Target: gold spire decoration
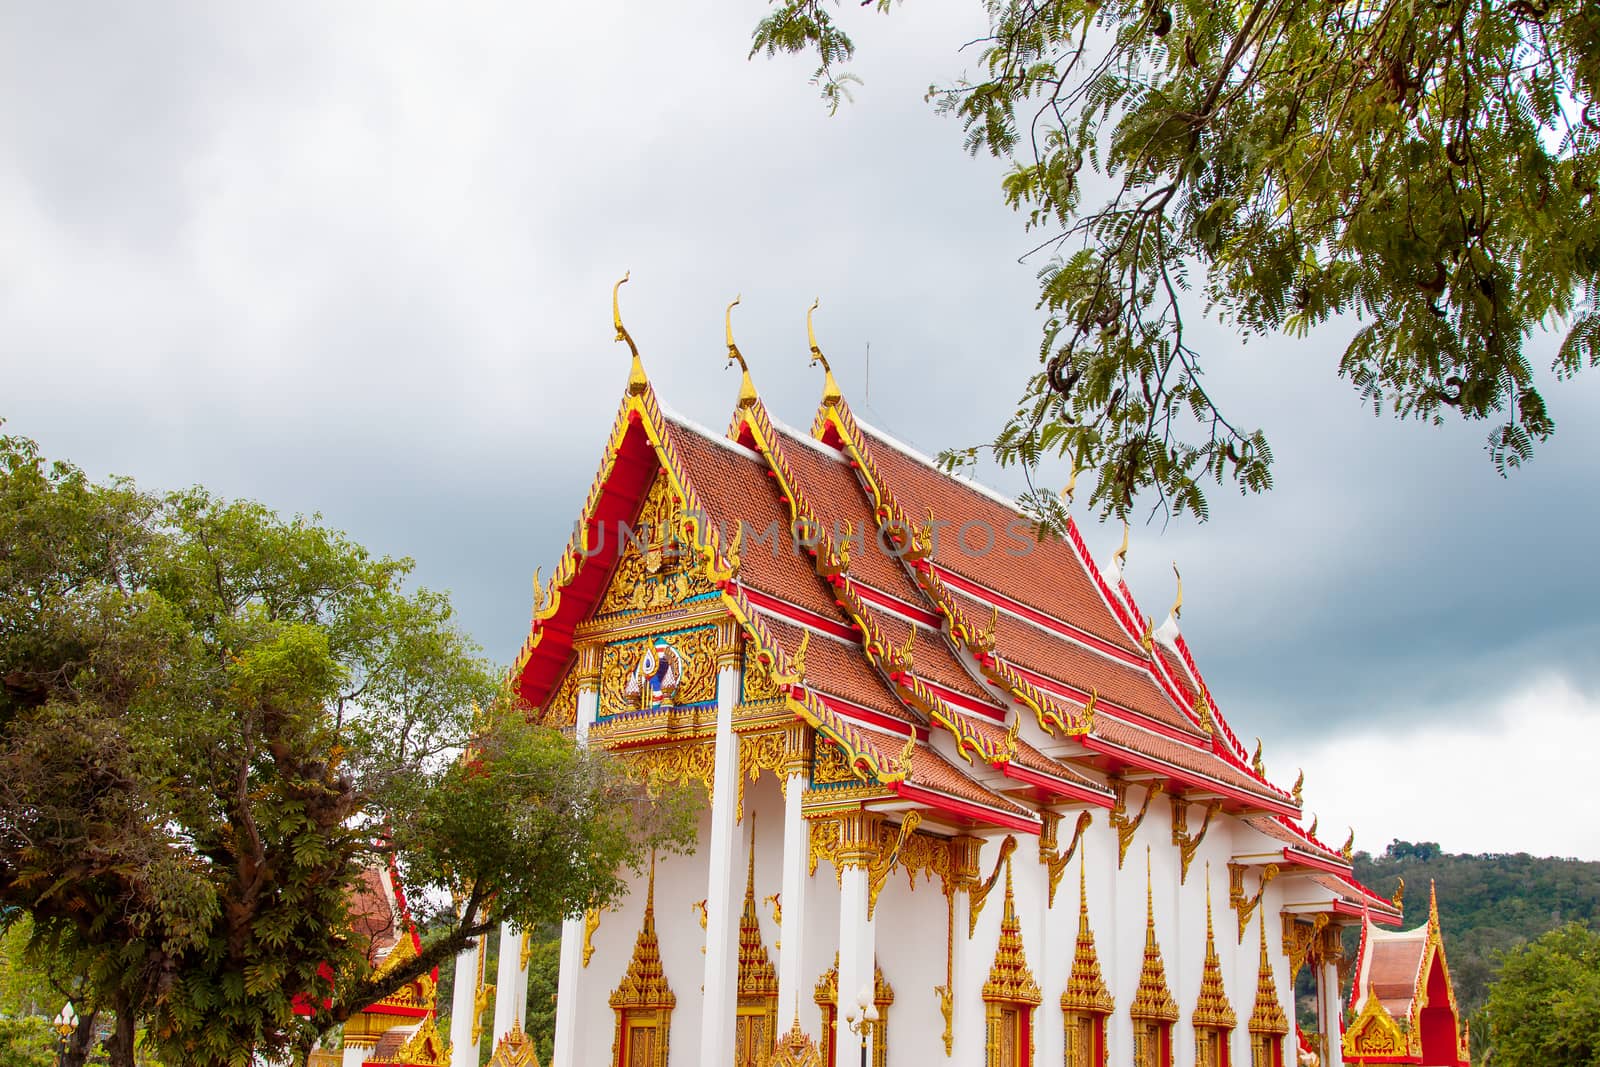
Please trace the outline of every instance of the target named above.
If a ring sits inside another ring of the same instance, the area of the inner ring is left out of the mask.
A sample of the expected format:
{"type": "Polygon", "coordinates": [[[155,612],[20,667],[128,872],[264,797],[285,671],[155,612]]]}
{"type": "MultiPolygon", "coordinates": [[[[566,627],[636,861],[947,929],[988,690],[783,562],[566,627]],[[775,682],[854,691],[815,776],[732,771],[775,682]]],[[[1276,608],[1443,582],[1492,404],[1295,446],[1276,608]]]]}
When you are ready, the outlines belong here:
{"type": "Polygon", "coordinates": [[[1179,1017],[1179,1009],[1168,988],[1164,972],[1164,965],[1156,936],[1153,917],[1153,892],[1150,868],[1150,851],[1147,845],[1147,924],[1143,963],[1134,1001],[1129,1010],[1131,1018],[1170,1023],[1175,1023],[1179,1017]]]}
{"type": "Polygon", "coordinates": [[[1170,612],[1171,617],[1175,620],[1180,619],[1183,602],[1182,578],[1175,560],[1172,565],[1176,581],[1176,598],[1170,612]]]}
{"type": "Polygon", "coordinates": [[[1206,910],[1207,922],[1206,951],[1202,975],[1202,982],[1196,1008],[1192,1018],[1193,1026],[1220,1030],[1232,1030],[1236,1025],[1236,1016],[1227,999],[1214,938],[1213,916],[1208,862],[1206,866],[1206,910]]]}
{"type": "Polygon", "coordinates": [[[750,376],[747,364],[734,339],[731,323],[731,313],[733,308],[741,303],[742,293],[727,306],[725,313],[725,332],[728,357],[728,366],[733,366],[736,362],[742,371],[742,377],[738,403],[742,406],[756,400],[757,395],[750,376]]]}
{"type": "Polygon", "coordinates": [[[511,1030],[504,1036],[496,1047],[488,1063],[488,1067],[539,1067],[539,1063],[534,1045],[521,1028],[520,1022],[514,1019],[511,1030]]]}
{"type": "Polygon", "coordinates": [[[797,1008],[791,1029],[775,1045],[769,1067],[823,1067],[821,1054],[815,1043],[802,1029],[799,1021],[797,1008]]]}
{"type": "Polygon", "coordinates": [[[665,978],[655,924],[654,897],[656,858],[652,850],[645,908],[642,925],[630,963],[618,987],[610,996],[609,1003],[614,1010],[663,1008],[669,1011],[675,1006],[675,996],[671,991],[665,978]]]}
{"type": "Polygon", "coordinates": [[[1125,566],[1129,546],[1131,530],[1127,521],[1123,519],[1123,538],[1120,546],[1114,554],[1114,560],[1119,570],[1125,566]]]}
{"type": "Polygon", "coordinates": [[[616,333],[615,341],[626,342],[632,355],[629,383],[629,392],[641,392],[648,384],[642,365],[637,347],[623,323],[620,315],[619,292],[621,285],[629,281],[632,270],[625,272],[623,277],[616,282],[613,288],[613,320],[616,333]]]}
{"type": "Polygon", "coordinates": [[[739,931],[737,994],[740,997],[773,998],[771,1008],[775,1017],[778,983],[775,970],[763,942],[756,905],[754,882],[756,813],[752,811],[746,887],[739,931]]]}
{"type": "Polygon", "coordinates": [[[1004,1002],[1037,1005],[1042,1002],[1040,990],[1027,964],[1014,902],[1011,860],[1009,854],[1005,861],[1006,884],[998,947],[988,978],[982,990],[982,999],[991,1002],[1004,1002]]]}
{"type": "Polygon", "coordinates": [[[1108,1015],[1114,1011],[1114,1001],[1103,979],[1087,909],[1085,863],[1080,852],[1080,900],[1079,925],[1074,957],[1065,990],[1061,997],[1061,1006],[1064,1012],[1083,1012],[1108,1015]]]}
{"type": "Polygon", "coordinates": [[[823,403],[836,403],[842,399],[842,393],[832,373],[830,365],[818,345],[813,325],[813,313],[821,305],[819,296],[807,311],[807,327],[809,348],[811,355],[810,365],[821,364],[825,371],[825,383],[823,397],[823,403]]]}
{"type": "Polygon", "coordinates": [[[1258,971],[1258,986],[1248,1028],[1252,1034],[1286,1035],[1289,1031],[1287,1017],[1279,1001],[1265,934],[1265,910],[1260,915],[1260,959],[1258,971]]]}

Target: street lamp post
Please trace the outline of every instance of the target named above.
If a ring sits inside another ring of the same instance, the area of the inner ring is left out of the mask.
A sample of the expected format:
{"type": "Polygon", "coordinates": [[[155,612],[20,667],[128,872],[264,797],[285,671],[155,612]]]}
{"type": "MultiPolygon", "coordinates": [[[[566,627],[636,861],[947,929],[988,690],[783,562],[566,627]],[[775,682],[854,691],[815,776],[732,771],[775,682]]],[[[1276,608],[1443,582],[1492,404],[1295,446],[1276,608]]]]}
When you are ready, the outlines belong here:
{"type": "Polygon", "coordinates": [[[69,1040],[78,1023],[78,1016],[69,1000],[52,1021],[53,1026],[59,1038],[57,1062],[64,1062],[69,1040]]]}
{"type": "Polygon", "coordinates": [[[878,1021],[879,1015],[873,997],[873,988],[869,985],[864,985],[858,995],[856,1009],[846,1013],[846,1022],[850,1031],[858,1035],[860,1040],[860,1067],[867,1067],[868,1041],[873,1025],[878,1021]]]}

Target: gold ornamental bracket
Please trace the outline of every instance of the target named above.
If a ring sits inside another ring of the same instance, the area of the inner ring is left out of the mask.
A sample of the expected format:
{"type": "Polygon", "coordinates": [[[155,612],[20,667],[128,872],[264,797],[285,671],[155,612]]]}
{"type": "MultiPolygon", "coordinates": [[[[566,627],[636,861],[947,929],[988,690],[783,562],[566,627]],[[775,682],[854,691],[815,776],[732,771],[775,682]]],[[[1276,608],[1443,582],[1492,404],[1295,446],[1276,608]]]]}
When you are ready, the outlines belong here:
{"type": "Polygon", "coordinates": [[[1198,831],[1189,833],[1187,822],[1189,800],[1174,794],[1171,798],[1172,814],[1172,842],[1180,851],[1181,864],[1180,873],[1180,885],[1186,884],[1187,874],[1198,849],[1205,838],[1215,816],[1222,806],[1221,800],[1213,800],[1207,803],[1205,817],[1198,831]]]}
{"type": "Polygon", "coordinates": [[[1164,791],[1165,785],[1161,780],[1153,779],[1143,783],[1146,790],[1141,806],[1136,815],[1130,818],[1127,813],[1126,790],[1129,783],[1120,780],[1113,783],[1115,802],[1108,819],[1118,835],[1118,865],[1119,871],[1125,862],[1126,853],[1145,817],[1153,799],[1164,791]]]}
{"type": "Polygon", "coordinates": [[[1084,811],[1079,813],[1070,844],[1063,850],[1058,848],[1059,824],[1064,817],[1059,813],[1047,809],[1041,811],[1043,825],[1038,842],[1039,861],[1047,868],[1048,882],[1048,907],[1053,907],[1056,891],[1067,867],[1078,848],[1085,831],[1092,822],[1092,812],[1084,811]]]}
{"type": "Polygon", "coordinates": [[[595,951],[595,947],[592,940],[600,925],[601,913],[598,908],[591,907],[585,911],[583,919],[582,967],[587,968],[595,951]]]}
{"type": "Polygon", "coordinates": [[[975,930],[988,896],[998,881],[1003,870],[1007,868],[1010,858],[1017,846],[1016,836],[1008,834],[1000,843],[1000,850],[993,870],[987,879],[969,889],[969,940],[975,935],[975,930]]]}
{"type": "Polygon", "coordinates": [[[871,922],[879,894],[892,870],[898,862],[906,842],[921,823],[923,817],[919,811],[907,811],[899,825],[897,834],[891,846],[880,853],[867,867],[868,881],[868,899],[867,918],[871,922]]]}
{"type": "Polygon", "coordinates": [[[1269,864],[1260,869],[1260,881],[1253,896],[1245,893],[1244,882],[1245,874],[1251,868],[1231,861],[1227,865],[1229,876],[1229,903],[1238,915],[1238,932],[1237,943],[1241,945],[1250,920],[1263,897],[1267,887],[1280,873],[1278,864],[1269,864]]]}
{"type": "Polygon", "coordinates": [[[1282,948],[1290,963],[1290,980],[1292,985],[1297,979],[1299,972],[1312,954],[1321,933],[1331,922],[1327,913],[1316,913],[1310,922],[1301,922],[1295,914],[1286,911],[1281,914],[1282,928],[1282,948]]]}

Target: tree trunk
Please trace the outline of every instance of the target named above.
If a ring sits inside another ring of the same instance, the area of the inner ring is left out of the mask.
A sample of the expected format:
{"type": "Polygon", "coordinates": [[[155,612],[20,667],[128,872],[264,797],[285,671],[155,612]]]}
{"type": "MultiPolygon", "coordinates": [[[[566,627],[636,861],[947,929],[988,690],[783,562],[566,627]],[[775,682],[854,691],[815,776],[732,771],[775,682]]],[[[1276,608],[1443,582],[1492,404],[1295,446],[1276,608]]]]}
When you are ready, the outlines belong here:
{"type": "Polygon", "coordinates": [[[61,1060],[62,1067],[84,1067],[92,1050],[95,1032],[95,1025],[98,1014],[97,1010],[91,1010],[85,1015],[79,1017],[76,1027],[64,1044],[61,1060]]]}
{"type": "Polygon", "coordinates": [[[110,1067],[135,1067],[135,1020],[132,1012],[126,1009],[127,1005],[120,1005],[115,1015],[115,1025],[113,1033],[105,1042],[110,1067]]]}

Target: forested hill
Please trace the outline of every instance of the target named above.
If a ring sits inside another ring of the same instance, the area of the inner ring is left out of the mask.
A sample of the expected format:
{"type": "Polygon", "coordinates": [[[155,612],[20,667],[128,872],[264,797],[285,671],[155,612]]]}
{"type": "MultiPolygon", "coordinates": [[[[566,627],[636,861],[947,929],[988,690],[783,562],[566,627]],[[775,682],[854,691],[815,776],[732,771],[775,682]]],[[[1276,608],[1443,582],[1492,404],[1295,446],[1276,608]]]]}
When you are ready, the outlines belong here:
{"type": "Polygon", "coordinates": [[[1600,929],[1600,863],[1516,854],[1448,854],[1436,844],[1395,841],[1379,856],[1357,851],[1354,856],[1354,874],[1368,886],[1386,895],[1392,892],[1397,878],[1405,878],[1405,929],[1426,922],[1430,879],[1436,885],[1447,958],[1458,998],[1469,1015],[1481,1008],[1497,968],[1496,955],[1567,922],[1576,920],[1600,929]]]}

